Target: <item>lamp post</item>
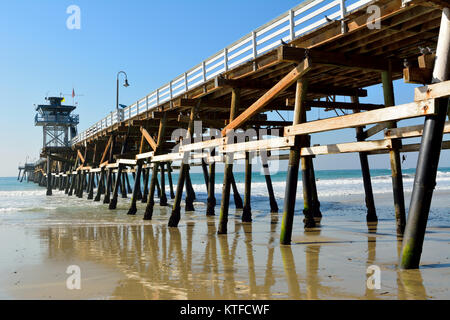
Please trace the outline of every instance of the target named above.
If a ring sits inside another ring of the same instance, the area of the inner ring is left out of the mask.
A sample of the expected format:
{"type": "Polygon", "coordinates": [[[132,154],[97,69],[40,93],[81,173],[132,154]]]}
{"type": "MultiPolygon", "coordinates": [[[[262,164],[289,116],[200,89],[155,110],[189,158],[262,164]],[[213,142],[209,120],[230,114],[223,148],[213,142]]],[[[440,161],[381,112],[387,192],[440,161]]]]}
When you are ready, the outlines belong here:
{"type": "Polygon", "coordinates": [[[121,120],[121,119],[119,111],[119,76],[120,74],[124,74],[125,77],[125,81],[123,85],[124,87],[128,87],[129,85],[127,78],[127,74],[123,71],[119,71],[117,74],[116,81],[116,110],[118,122],[122,121],[121,120]]]}

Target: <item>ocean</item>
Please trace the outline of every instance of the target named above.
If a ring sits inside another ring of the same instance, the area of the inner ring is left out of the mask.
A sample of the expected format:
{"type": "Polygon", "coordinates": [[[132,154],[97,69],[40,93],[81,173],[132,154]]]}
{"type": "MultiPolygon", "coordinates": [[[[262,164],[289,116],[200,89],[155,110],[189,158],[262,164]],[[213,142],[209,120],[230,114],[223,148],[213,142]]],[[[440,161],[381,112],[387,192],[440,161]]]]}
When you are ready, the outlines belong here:
{"type": "MultiPolygon", "coordinates": [[[[74,196],[68,197],[61,191],[54,191],[54,197],[46,198],[45,193],[45,188],[40,187],[33,183],[24,181],[20,183],[15,177],[1,177],[0,182],[0,219],[2,214],[18,212],[50,212],[58,208],[70,206],[80,211],[84,207],[89,208],[103,204],[79,199],[74,196]]],[[[318,194],[322,210],[331,210],[330,214],[344,216],[354,217],[354,213],[364,211],[364,189],[360,170],[316,170],[315,174],[318,194]],[[340,203],[345,203],[346,210],[338,210],[340,203]]],[[[252,199],[252,208],[261,214],[267,214],[268,203],[267,189],[264,176],[259,172],[253,172],[251,189],[252,199]]],[[[390,169],[372,169],[371,173],[373,190],[375,197],[392,194],[392,189],[390,169]]],[[[271,175],[275,195],[281,212],[282,210],[286,179],[286,172],[281,171],[271,175]]],[[[191,179],[196,195],[196,200],[199,204],[206,203],[207,195],[203,174],[191,172],[191,179]]],[[[437,175],[437,183],[435,191],[438,193],[450,190],[450,168],[439,168],[437,175]]],[[[403,169],[404,190],[406,195],[412,191],[415,169],[403,169]]],[[[217,202],[220,206],[220,201],[223,177],[223,173],[217,171],[215,189],[217,202]]],[[[435,214],[430,214],[430,220],[445,220],[450,222],[450,216],[447,211],[436,210],[432,209],[435,214]]],[[[234,172],[235,178],[242,199],[244,188],[244,172],[234,172]]],[[[302,201],[302,184],[300,171],[297,193],[297,208],[301,209],[302,201]]],[[[176,169],[172,175],[175,189],[178,176],[176,169]]],[[[391,214],[389,209],[387,213],[382,210],[378,212],[382,219],[386,213],[391,214]]],[[[169,195],[168,181],[166,176],[166,191],[169,195]]],[[[231,194],[230,201],[233,206],[233,198],[231,194]]],[[[130,174],[130,182],[133,186],[133,181],[130,174]]],[[[119,203],[125,201],[119,197],[119,203]]],[[[410,202],[405,201],[407,208],[410,202]]]]}

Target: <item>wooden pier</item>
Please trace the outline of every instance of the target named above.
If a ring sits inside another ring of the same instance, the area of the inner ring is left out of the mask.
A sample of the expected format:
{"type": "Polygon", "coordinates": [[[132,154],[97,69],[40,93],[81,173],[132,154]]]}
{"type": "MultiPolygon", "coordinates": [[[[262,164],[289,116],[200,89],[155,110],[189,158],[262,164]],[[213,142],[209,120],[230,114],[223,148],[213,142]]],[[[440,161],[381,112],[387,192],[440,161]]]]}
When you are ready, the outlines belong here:
{"type": "Polygon", "coordinates": [[[307,230],[316,226],[321,216],[314,175],[314,157],[318,155],[349,153],[359,153],[365,189],[368,221],[377,221],[367,158],[374,154],[386,153],[390,155],[397,233],[405,234],[401,265],[405,268],[418,268],[429,208],[435,182],[440,150],[450,148],[450,141],[442,141],[443,133],[450,133],[450,124],[445,122],[450,93],[449,68],[449,37],[450,31],[448,3],[442,0],[417,0],[306,1],[231,45],[187,72],[118,113],[112,113],[73,139],[71,149],[61,152],[44,149],[41,156],[47,160],[36,164],[31,180],[82,198],[85,191],[89,200],[106,202],[113,211],[120,200],[132,192],[130,214],[142,214],[145,219],[151,219],[155,205],[167,206],[166,190],[167,181],[173,203],[168,226],[176,228],[182,216],[181,207],[182,197],[185,192],[185,211],[195,210],[193,203],[195,196],[190,179],[190,166],[202,166],[208,194],[206,215],[219,214],[218,234],[226,233],[231,191],[235,198],[236,208],[243,208],[242,221],[251,223],[251,157],[260,157],[264,165],[271,211],[278,211],[267,163],[279,159],[289,159],[280,243],[290,245],[293,229],[298,173],[302,172],[304,226],[307,230]],[[420,151],[413,194],[407,219],[405,208],[400,153],[420,151]],[[356,129],[355,141],[322,145],[310,145],[310,134],[350,128],[356,129]],[[423,84],[414,90],[414,101],[401,105],[396,104],[392,80],[403,79],[409,83],[423,84]],[[236,188],[233,173],[233,161],[245,159],[245,191],[242,199],[236,188]],[[378,84],[383,86],[384,104],[359,103],[359,98],[368,96],[364,88],[378,84]],[[307,119],[307,111],[316,108],[345,111],[343,115],[314,121],[307,119]],[[215,199],[215,165],[218,161],[226,164],[221,199],[215,199]],[[267,119],[267,111],[292,111],[292,121],[267,119]],[[424,117],[424,126],[397,127],[398,120],[424,117]],[[421,144],[403,144],[402,138],[422,137],[421,144]],[[136,201],[147,202],[145,212],[137,212],[136,201]],[[172,182],[171,170],[179,170],[178,181],[172,182]],[[348,96],[352,102],[339,102],[336,96],[348,96]],[[154,195],[160,189],[160,204],[155,204],[154,195]],[[131,189],[127,173],[132,173],[135,178],[131,189]],[[373,135],[384,132],[384,138],[373,140],[373,135]],[[271,151],[284,151],[282,156],[272,156],[271,151]],[[216,204],[221,206],[217,213],[216,204]]]}

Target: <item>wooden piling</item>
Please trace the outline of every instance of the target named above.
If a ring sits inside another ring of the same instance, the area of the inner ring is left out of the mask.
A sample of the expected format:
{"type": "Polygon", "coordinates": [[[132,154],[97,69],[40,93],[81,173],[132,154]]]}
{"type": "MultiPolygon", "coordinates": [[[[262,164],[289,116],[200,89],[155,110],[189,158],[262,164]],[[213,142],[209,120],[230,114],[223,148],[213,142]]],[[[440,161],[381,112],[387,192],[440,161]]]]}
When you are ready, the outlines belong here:
{"type": "Polygon", "coordinates": [[[150,185],[149,192],[146,209],[144,215],[144,220],[150,220],[152,219],[154,204],[154,198],[155,188],[157,180],[158,168],[158,164],[156,161],[153,165],[151,178],[150,181],[150,185]]]}
{"type": "MultiPolygon", "coordinates": [[[[368,156],[366,152],[359,152],[359,156],[365,194],[365,202],[367,210],[366,219],[367,222],[377,222],[378,220],[375,206],[372,186],[371,179],[370,169],[369,167],[368,156]]],[[[356,127],[356,137],[357,141],[363,141],[365,140],[363,127],[356,127]]],[[[352,96],[351,100],[353,104],[354,103],[359,103],[359,98],[355,96],[352,96]]]]}
{"type": "MultiPolygon", "coordinates": [[[[155,183],[156,185],[157,197],[160,198],[161,196],[161,189],[158,178],[156,177],[155,183]]],[[[159,164],[158,162],[158,166],[159,168],[159,164]]]]}
{"type": "Polygon", "coordinates": [[[110,202],[111,187],[112,179],[112,168],[109,168],[108,170],[106,182],[105,191],[105,195],[103,201],[104,204],[109,204],[110,202]]]}
{"type": "Polygon", "coordinates": [[[132,190],[130,185],[128,173],[126,172],[124,173],[127,187],[127,193],[131,194],[132,192],[133,194],[133,190],[132,190]]]}
{"type": "MultiPolygon", "coordinates": [[[[228,215],[230,191],[233,178],[233,172],[232,174],[233,164],[233,153],[227,153],[225,157],[225,164],[223,185],[222,192],[222,196],[220,213],[218,230],[218,234],[226,234],[227,232],[228,215]]],[[[236,88],[232,88],[232,95],[230,111],[230,123],[233,121],[240,106],[240,89],[236,88]]],[[[233,134],[229,136],[227,132],[227,139],[229,143],[234,142],[229,140],[234,139],[233,134]]]]}
{"type": "MultiPolygon", "coordinates": [[[[408,269],[418,268],[420,261],[426,228],[433,192],[436,182],[436,178],[443,135],[443,131],[445,120],[450,104],[450,98],[440,98],[436,100],[437,114],[430,116],[426,116],[424,126],[411,199],[409,210],[408,219],[402,245],[401,268],[408,269]]],[[[433,78],[432,82],[436,83],[449,80],[450,58],[450,7],[443,9],[437,47],[435,64],[433,72],[433,78]]]]}
{"type": "Polygon", "coordinates": [[[120,184],[123,177],[122,178],[123,165],[119,164],[118,166],[117,177],[114,185],[113,192],[113,196],[109,204],[109,209],[112,210],[116,209],[117,208],[118,194],[120,184]]]}
{"type": "MultiPolygon", "coordinates": [[[[302,182],[303,190],[303,197],[304,207],[303,211],[304,217],[304,224],[305,228],[311,228],[315,227],[314,212],[313,194],[311,180],[312,180],[311,175],[311,169],[310,165],[311,161],[311,157],[301,157],[302,182]]],[[[309,140],[310,137],[306,135],[305,140],[309,140]]],[[[308,141],[306,146],[309,147],[310,145],[309,141],[308,141]]]]}
{"type": "MultiPolygon", "coordinates": [[[[403,234],[406,222],[404,198],[403,181],[401,164],[399,148],[401,147],[401,140],[397,139],[392,139],[392,148],[389,153],[391,166],[393,192],[397,233],[403,234]]],[[[386,107],[393,106],[395,105],[393,84],[392,81],[392,71],[384,71],[382,74],[382,80],[384,99],[386,107]]],[[[395,122],[390,124],[391,129],[396,127],[395,122]]]]}
{"type": "Polygon", "coordinates": [[[94,197],[94,182],[95,174],[94,172],[90,172],[89,175],[89,190],[87,199],[90,200],[92,200],[94,197]]]}
{"type": "MultiPolygon", "coordinates": [[[[147,204],[144,216],[144,220],[150,220],[152,219],[154,204],[154,197],[155,187],[157,180],[157,176],[159,163],[155,162],[153,165],[152,174],[150,184],[149,194],[148,197],[147,204]]],[[[167,117],[165,113],[163,117],[160,121],[159,125],[158,136],[155,149],[154,150],[156,156],[160,151],[161,146],[163,142],[164,135],[165,135],[167,117]]],[[[140,193],[140,186],[139,191],[140,193]]]]}
{"type": "Polygon", "coordinates": [[[51,160],[49,154],[47,157],[47,190],[46,194],[47,196],[51,196],[52,194],[52,183],[51,166],[51,160]]]}
{"type": "MultiPolygon", "coordinates": [[[[171,214],[168,225],[170,227],[177,227],[180,219],[181,219],[181,204],[183,189],[185,182],[186,174],[189,167],[189,152],[184,152],[177,184],[176,192],[172,209],[171,214]]],[[[188,128],[187,137],[190,141],[193,136],[193,129],[196,110],[196,107],[192,107],[190,111],[190,116],[188,128]]]]}
{"type": "Polygon", "coordinates": [[[69,189],[68,196],[72,196],[76,185],[76,175],[71,174],[71,184],[69,189]]]}
{"type": "Polygon", "coordinates": [[[105,169],[106,168],[102,167],[100,172],[100,176],[98,181],[98,185],[96,197],[95,197],[94,201],[98,202],[99,200],[100,202],[101,195],[104,191],[104,185],[105,169]]]}
{"type": "Polygon", "coordinates": [[[195,199],[195,194],[190,176],[190,168],[189,163],[187,166],[185,184],[186,184],[186,188],[185,207],[185,211],[195,211],[195,209],[193,205],[193,203],[195,199]]]}
{"type": "MultiPolygon", "coordinates": [[[[150,171],[151,170],[147,168],[142,171],[143,176],[144,179],[143,180],[144,188],[141,201],[143,203],[147,203],[148,199],[148,191],[149,193],[148,187],[150,171]]],[[[134,195],[134,190],[133,193],[134,195]]],[[[140,169],[142,170],[142,168],[140,169]]]]}
{"type": "Polygon", "coordinates": [[[270,205],[270,212],[273,213],[278,213],[279,209],[275,198],[272,182],[270,174],[269,165],[267,159],[267,155],[262,155],[261,153],[261,161],[262,163],[265,180],[268,192],[270,205]]]}
{"type": "MultiPolygon", "coordinates": [[[[294,216],[297,186],[300,158],[300,149],[302,145],[302,136],[295,136],[295,146],[291,147],[290,151],[288,168],[287,169],[287,180],[285,190],[284,208],[280,237],[280,243],[287,245],[291,243],[293,220],[294,216]]],[[[295,105],[293,119],[293,125],[303,122],[303,115],[305,112],[305,107],[304,103],[308,85],[308,80],[301,78],[296,82],[296,88],[295,105]]]]}
{"type": "Polygon", "coordinates": [[[121,197],[124,199],[128,198],[127,197],[127,192],[128,194],[126,183],[126,177],[127,173],[126,172],[122,172],[121,187],[121,197]]]}
{"type": "Polygon", "coordinates": [[[170,194],[170,198],[173,199],[175,198],[174,190],[173,185],[172,174],[172,170],[170,162],[167,162],[168,171],[167,169],[167,171],[169,183],[170,194]]]}
{"type": "Polygon", "coordinates": [[[202,158],[201,161],[201,163],[203,174],[204,179],[206,188],[208,190],[209,185],[209,181],[208,170],[206,162],[204,158],[202,158]]]}
{"type": "Polygon", "coordinates": [[[250,152],[246,152],[245,155],[245,178],[244,199],[244,203],[242,217],[242,221],[245,222],[251,222],[252,220],[251,205],[251,185],[252,167],[250,155],[250,152]]]}
{"type": "MultiPolygon", "coordinates": [[[[141,160],[138,160],[137,165],[136,174],[136,178],[131,200],[131,204],[130,209],[129,209],[127,214],[130,215],[135,215],[137,212],[137,208],[136,204],[137,200],[137,190],[142,169],[143,164],[141,160]]],[[[145,189],[147,184],[146,182],[144,187],[145,189]]],[[[145,190],[144,188],[144,194],[145,196],[145,190]]]]}
{"type": "Polygon", "coordinates": [[[231,172],[231,184],[233,191],[233,195],[235,206],[235,208],[239,210],[242,209],[243,209],[243,202],[236,185],[235,178],[233,172],[231,172]]]}
{"type": "Polygon", "coordinates": [[[320,202],[318,198],[318,195],[316,183],[315,173],[313,161],[313,157],[309,157],[310,179],[312,197],[313,215],[314,218],[318,219],[322,218],[322,215],[320,209],[320,202]]]}
{"type": "MultiPolygon", "coordinates": [[[[215,215],[215,207],[216,203],[215,192],[215,161],[211,161],[209,165],[209,180],[207,204],[206,214],[207,216],[211,216],[215,215]]],[[[213,148],[211,152],[211,157],[215,157],[215,149],[213,148]]]]}
{"type": "Polygon", "coordinates": [[[71,176],[72,176],[71,174],[67,174],[65,182],[65,194],[68,194],[69,192],[71,180],[71,176]]]}
{"type": "Polygon", "coordinates": [[[160,206],[166,206],[168,205],[167,200],[167,198],[165,190],[165,177],[164,162],[162,162],[159,164],[160,170],[160,178],[161,182],[160,185],[161,189],[160,202],[160,206]]]}

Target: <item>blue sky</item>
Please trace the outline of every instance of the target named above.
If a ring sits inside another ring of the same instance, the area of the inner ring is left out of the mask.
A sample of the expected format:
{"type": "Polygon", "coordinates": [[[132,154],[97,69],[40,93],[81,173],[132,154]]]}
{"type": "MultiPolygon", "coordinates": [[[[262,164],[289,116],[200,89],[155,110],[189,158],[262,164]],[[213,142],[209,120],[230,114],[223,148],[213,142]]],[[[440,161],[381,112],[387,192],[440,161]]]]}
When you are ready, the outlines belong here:
{"type": "MultiPolygon", "coordinates": [[[[25,160],[26,156],[36,157],[42,145],[42,129],[34,126],[34,104],[43,103],[45,95],[58,96],[61,92],[69,95],[74,87],[79,105],[76,112],[80,114],[80,130],[85,129],[112,111],[115,105],[115,77],[119,70],[126,70],[131,87],[121,89],[120,103],[129,105],[256,28],[297,5],[300,1],[288,0],[267,1],[249,0],[207,1],[203,0],[183,1],[114,1],[110,0],[72,1],[41,0],[37,1],[2,1],[0,15],[0,69],[3,73],[0,78],[1,110],[0,125],[2,158],[0,169],[0,176],[13,176],[17,174],[17,164],[25,160]],[[66,8],[73,3],[81,8],[81,30],[70,30],[66,28],[67,13],[66,8]]],[[[357,155],[318,157],[316,164],[317,169],[342,169],[359,167],[357,155]]],[[[313,143],[332,143],[338,141],[354,141],[354,130],[348,130],[341,133],[330,133],[313,136],[313,143]]],[[[396,85],[396,104],[412,101],[414,87],[398,81],[396,85]]],[[[381,87],[369,88],[369,96],[364,102],[382,103],[381,87]]],[[[389,168],[388,156],[373,156],[371,160],[372,168],[389,168]]],[[[415,167],[416,156],[410,154],[404,167],[415,167]]],[[[444,151],[440,163],[448,162],[450,156],[444,151]]],[[[317,118],[319,111],[314,110],[307,116],[311,119],[317,118]]],[[[416,120],[405,123],[421,123],[416,120]]],[[[327,115],[321,110],[321,117],[327,115]]]]}

